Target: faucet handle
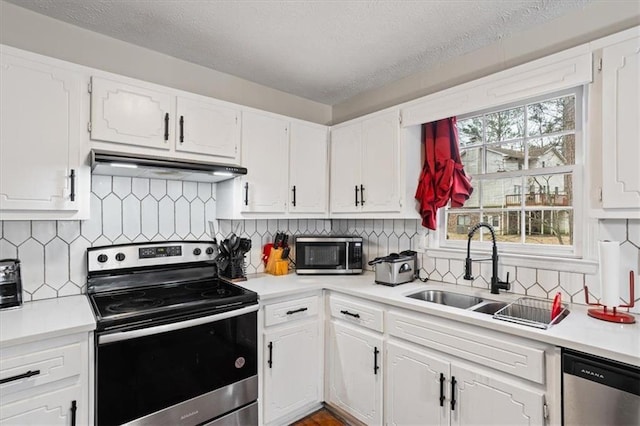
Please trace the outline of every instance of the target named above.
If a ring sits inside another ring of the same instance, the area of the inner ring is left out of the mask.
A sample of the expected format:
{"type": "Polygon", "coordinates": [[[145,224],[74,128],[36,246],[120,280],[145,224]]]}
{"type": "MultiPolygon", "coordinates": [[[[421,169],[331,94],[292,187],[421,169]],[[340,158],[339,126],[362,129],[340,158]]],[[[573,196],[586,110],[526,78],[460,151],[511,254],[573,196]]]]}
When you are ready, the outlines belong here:
{"type": "Polygon", "coordinates": [[[499,279],[500,288],[501,288],[508,291],[510,290],[509,273],[508,271],[507,274],[506,281],[500,281],[499,279]]]}
{"type": "Polygon", "coordinates": [[[468,257],[465,262],[465,273],[463,277],[463,279],[468,280],[472,280],[475,278],[471,275],[472,265],[472,259],[468,257]]]}

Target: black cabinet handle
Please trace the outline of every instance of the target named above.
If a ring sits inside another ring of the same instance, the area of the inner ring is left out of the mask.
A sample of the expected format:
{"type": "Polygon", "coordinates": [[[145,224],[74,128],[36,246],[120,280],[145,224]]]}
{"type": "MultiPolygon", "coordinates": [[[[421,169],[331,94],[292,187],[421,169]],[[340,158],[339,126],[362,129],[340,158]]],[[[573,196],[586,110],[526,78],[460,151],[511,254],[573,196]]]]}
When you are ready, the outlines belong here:
{"type": "Polygon", "coordinates": [[[269,368],[272,368],[272,361],[273,343],[271,342],[270,341],[268,345],[269,353],[268,364],[269,368]]]}
{"type": "Polygon", "coordinates": [[[244,186],[245,192],[245,197],[244,202],[245,206],[248,206],[249,194],[249,185],[247,181],[244,186]]]}
{"type": "Polygon", "coordinates": [[[456,380],[454,376],[452,376],[451,381],[451,410],[454,411],[455,409],[456,400],[455,397],[455,390],[456,380]]]}
{"type": "Polygon", "coordinates": [[[179,139],[180,143],[183,143],[184,141],[184,117],[182,116],[180,116],[180,121],[179,119],[180,127],[180,134],[179,139]]]}
{"type": "Polygon", "coordinates": [[[358,194],[359,189],[357,185],[355,187],[355,206],[358,206],[359,205],[358,194]]]}
{"type": "Polygon", "coordinates": [[[286,312],[287,315],[291,315],[297,313],[307,311],[308,309],[307,307],[303,307],[295,310],[291,310],[286,312]]]}
{"type": "Polygon", "coordinates": [[[378,355],[379,351],[376,346],[375,348],[374,346],[374,375],[377,375],[377,372],[379,368],[378,363],[378,355]]]}
{"type": "Polygon", "coordinates": [[[361,204],[363,207],[365,203],[364,194],[365,189],[363,185],[360,185],[360,194],[361,204]]]}
{"type": "Polygon", "coordinates": [[[165,125],[164,132],[164,140],[167,141],[168,141],[169,135],[169,113],[166,113],[164,119],[164,127],[165,125]]]}
{"type": "Polygon", "coordinates": [[[70,201],[75,201],[75,186],[76,176],[75,169],[71,169],[70,172],[70,201]]]}
{"type": "Polygon", "coordinates": [[[75,426],[76,424],[77,403],[74,399],[71,404],[71,426],[75,426]]]}
{"type": "Polygon", "coordinates": [[[296,207],[296,187],[295,184],[292,188],[292,206],[296,207]]]}
{"type": "Polygon", "coordinates": [[[444,391],[445,377],[443,373],[440,373],[440,398],[439,396],[440,406],[443,407],[444,405],[445,398],[444,394],[444,391]]]}
{"type": "Polygon", "coordinates": [[[360,318],[360,315],[357,313],[352,313],[346,310],[343,310],[339,312],[345,315],[351,316],[355,318],[360,318]]]}
{"type": "Polygon", "coordinates": [[[18,375],[2,379],[0,379],[0,384],[2,384],[27,378],[40,374],[40,370],[36,370],[32,371],[30,370],[25,373],[18,375]]]}

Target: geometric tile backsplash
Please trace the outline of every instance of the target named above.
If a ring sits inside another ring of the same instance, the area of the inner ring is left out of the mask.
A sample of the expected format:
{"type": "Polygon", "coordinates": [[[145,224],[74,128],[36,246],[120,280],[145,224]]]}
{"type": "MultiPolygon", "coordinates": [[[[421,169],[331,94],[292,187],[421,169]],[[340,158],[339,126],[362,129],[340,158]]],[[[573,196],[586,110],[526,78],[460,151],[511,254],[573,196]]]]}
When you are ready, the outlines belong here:
{"type": "MultiPolygon", "coordinates": [[[[0,221],[0,259],[17,257],[22,261],[24,301],[78,294],[86,292],[86,247],[123,243],[170,240],[210,240],[208,221],[215,220],[216,204],[216,184],[93,175],[92,180],[91,207],[91,219],[86,221],[0,221]]],[[[218,220],[219,234],[225,236],[233,232],[252,239],[252,249],[247,256],[247,274],[262,272],[261,247],[272,240],[277,231],[284,231],[290,235],[339,233],[361,235],[365,242],[364,253],[367,260],[390,253],[417,247],[421,227],[418,220],[344,219],[272,219],[268,220],[218,220]]],[[[597,288],[597,276],[569,272],[518,267],[501,266],[502,277],[509,271],[512,283],[511,292],[535,297],[550,298],[561,290],[565,301],[584,303],[582,289],[585,282],[590,288],[597,288]]],[[[462,260],[435,258],[419,253],[420,277],[460,285],[489,288],[491,264],[480,264],[476,279],[471,282],[462,279],[464,266],[462,260]]],[[[640,253],[640,220],[607,220],[600,222],[600,238],[622,241],[622,255],[625,268],[636,270],[640,253]]],[[[638,287],[636,304],[640,304],[640,289],[638,287]]]]}

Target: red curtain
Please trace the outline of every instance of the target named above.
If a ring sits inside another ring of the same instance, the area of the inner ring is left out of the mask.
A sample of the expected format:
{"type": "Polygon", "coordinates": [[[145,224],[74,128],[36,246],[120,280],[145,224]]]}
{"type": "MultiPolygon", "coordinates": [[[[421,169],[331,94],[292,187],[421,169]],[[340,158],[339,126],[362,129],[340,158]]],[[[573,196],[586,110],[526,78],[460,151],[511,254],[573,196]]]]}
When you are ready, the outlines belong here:
{"type": "Polygon", "coordinates": [[[447,205],[450,199],[452,207],[462,207],[473,191],[471,183],[464,171],[459,152],[458,143],[458,134],[456,124],[456,116],[425,124],[422,126],[425,157],[424,163],[415,197],[420,203],[420,211],[423,226],[433,230],[436,230],[436,214],[438,209],[447,205]]]}

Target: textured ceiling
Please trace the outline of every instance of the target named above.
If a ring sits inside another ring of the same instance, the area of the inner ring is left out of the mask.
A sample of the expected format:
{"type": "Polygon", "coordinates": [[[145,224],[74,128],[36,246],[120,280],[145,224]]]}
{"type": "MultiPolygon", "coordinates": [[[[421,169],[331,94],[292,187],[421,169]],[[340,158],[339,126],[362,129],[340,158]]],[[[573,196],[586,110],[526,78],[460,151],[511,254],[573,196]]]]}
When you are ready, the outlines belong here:
{"type": "Polygon", "coordinates": [[[7,0],[12,3],[81,27],[312,100],[331,105],[341,102],[363,91],[379,87],[430,67],[447,59],[464,54],[582,7],[591,0],[402,0],[361,1],[299,0],[62,0],[7,0]]]}

